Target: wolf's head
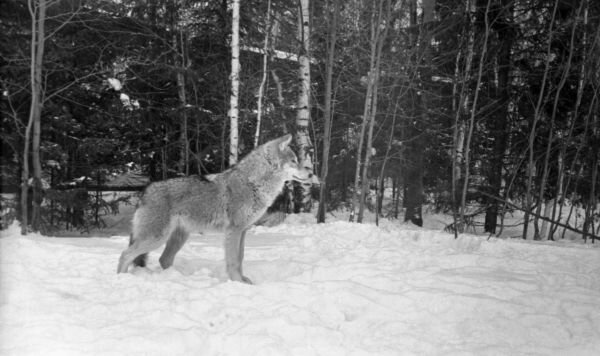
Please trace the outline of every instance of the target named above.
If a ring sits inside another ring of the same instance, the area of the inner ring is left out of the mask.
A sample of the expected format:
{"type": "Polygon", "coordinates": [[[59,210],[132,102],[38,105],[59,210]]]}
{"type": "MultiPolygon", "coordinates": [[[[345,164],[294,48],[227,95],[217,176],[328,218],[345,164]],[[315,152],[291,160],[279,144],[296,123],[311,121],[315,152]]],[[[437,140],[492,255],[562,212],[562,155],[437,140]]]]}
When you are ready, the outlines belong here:
{"type": "Polygon", "coordinates": [[[276,154],[278,166],[285,171],[288,180],[293,180],[301,182],[307,181],[312,178],[313,175],[311,170],[305,167],[300,164],[296,155],[290,147],[290,143],[293,135],[289,134],[278,139],[274,140],[276,154]]]}

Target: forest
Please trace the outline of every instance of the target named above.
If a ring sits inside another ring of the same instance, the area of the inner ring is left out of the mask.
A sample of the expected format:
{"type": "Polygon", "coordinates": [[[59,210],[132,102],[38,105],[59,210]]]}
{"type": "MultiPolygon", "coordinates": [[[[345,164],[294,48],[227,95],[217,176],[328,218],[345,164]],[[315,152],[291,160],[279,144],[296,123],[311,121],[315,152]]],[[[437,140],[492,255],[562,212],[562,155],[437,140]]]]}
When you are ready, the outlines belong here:
{"type": "Polygon", "coordinates": [[[150,181],[223,171],[258,145],[283,134],[293,133],[295,149],[304,166],[313,170],[320,182],[287,185],[282,210],[312,212],[323,222],[328,211],[349,210],[352,221],[362,222],[367,209],[378,218],[398,219],[422,226],[425,208],[453,216],[447,230],[457,234],[475,227],[491,235],[501,233],[507,213],[522,212],[522,238],[560,240],[567,230],[593,240],[600,236],[600,2],[595,0],[143,0],[5,0],[0,3],[1,150],[2,226],[17,218],[23,230],[48,233],[57,228],[84,228],[101,224],[102,212],[111,213],[129,198],[104,201],[103,190],[140,190],[144,184],[108,185],[119,177],[146,177],[150,181]],[[580,213],[578,226],[567,217],[580,213]]]}

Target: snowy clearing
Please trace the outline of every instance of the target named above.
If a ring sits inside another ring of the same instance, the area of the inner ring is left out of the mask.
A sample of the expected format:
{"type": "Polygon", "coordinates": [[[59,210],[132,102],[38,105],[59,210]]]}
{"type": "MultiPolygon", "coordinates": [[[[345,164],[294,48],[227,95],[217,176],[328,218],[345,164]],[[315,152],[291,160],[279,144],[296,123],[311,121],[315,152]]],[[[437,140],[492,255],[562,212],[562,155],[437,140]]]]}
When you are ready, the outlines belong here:
{"type": "Polygon", "coordinates": [[[462,235],[457,241],[447,234],[386,221],[380,226],[334,222],[317,225],[309,215],[290,216],[285,224],[273,228],[257,227],[248,233],[244,271],[257,284],[252,286],[226,281],[220,235],[193,236],[175,260],[173,268],[164,271],[157,265],[158,252],[150,253],[149,268],[122,275],[115,274],[118,257],[127,244],[126,236],[107,238],[47,238],[36,235],[21,237],[16,225],[2,232],[0,243],[0,355],[410,355],[600,355],[600,249],[597,244],[561,243],[537,243],[462,235]]]}

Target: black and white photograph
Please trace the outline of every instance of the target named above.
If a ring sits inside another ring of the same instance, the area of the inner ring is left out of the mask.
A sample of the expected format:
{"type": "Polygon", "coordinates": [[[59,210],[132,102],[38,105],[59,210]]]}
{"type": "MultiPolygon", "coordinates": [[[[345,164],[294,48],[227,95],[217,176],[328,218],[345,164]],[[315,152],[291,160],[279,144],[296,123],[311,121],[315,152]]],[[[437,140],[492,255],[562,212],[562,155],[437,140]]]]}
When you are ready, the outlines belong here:
{"type": "Polygon", "coordinates": [[[600,356],[600,0],[0,0],[0,356],[200,355],[205,356],[600,356]]]}

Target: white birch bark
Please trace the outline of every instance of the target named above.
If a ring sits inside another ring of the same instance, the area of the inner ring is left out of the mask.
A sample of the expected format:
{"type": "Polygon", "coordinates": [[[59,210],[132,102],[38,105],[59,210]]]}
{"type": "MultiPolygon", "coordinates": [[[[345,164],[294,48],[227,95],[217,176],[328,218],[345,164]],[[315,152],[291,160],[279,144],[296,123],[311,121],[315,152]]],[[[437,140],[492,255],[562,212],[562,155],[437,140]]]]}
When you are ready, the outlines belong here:
{"type": "Polygon", "coordinates": [[[231,74],[230,78],[231,82],[231,91],[229,115],[230,125],[229,166],[233,165],[237,163],[238,157],[238,144],[239,140],[238,135],[238,125],[239,111],[238,107],[239,97],[239,75],[240,71],[239,52],[239,22],[240,0],[233,0],[232,7],[232,28],[231,49],[232,53],[231,58],[231,74]]]}
{"type": "MultiPolygon", "coordinates": [[[[309,0],[300,0],[301,10],[299,16],[298,39],[301,44],[300,53],[298,57],[299,67],[299,77],[300,87],[297,104],[298,107],[296,119],[296,141],[299,151],[299,156],[302,166],[313,171],[312,145],[309,134],[310,108],[310,88],[311,84],[310,69],[310,15],[309,0]]],[[[302,211],[310,211],[310,193],[311,183],[302,183],[302,211]]]]}

